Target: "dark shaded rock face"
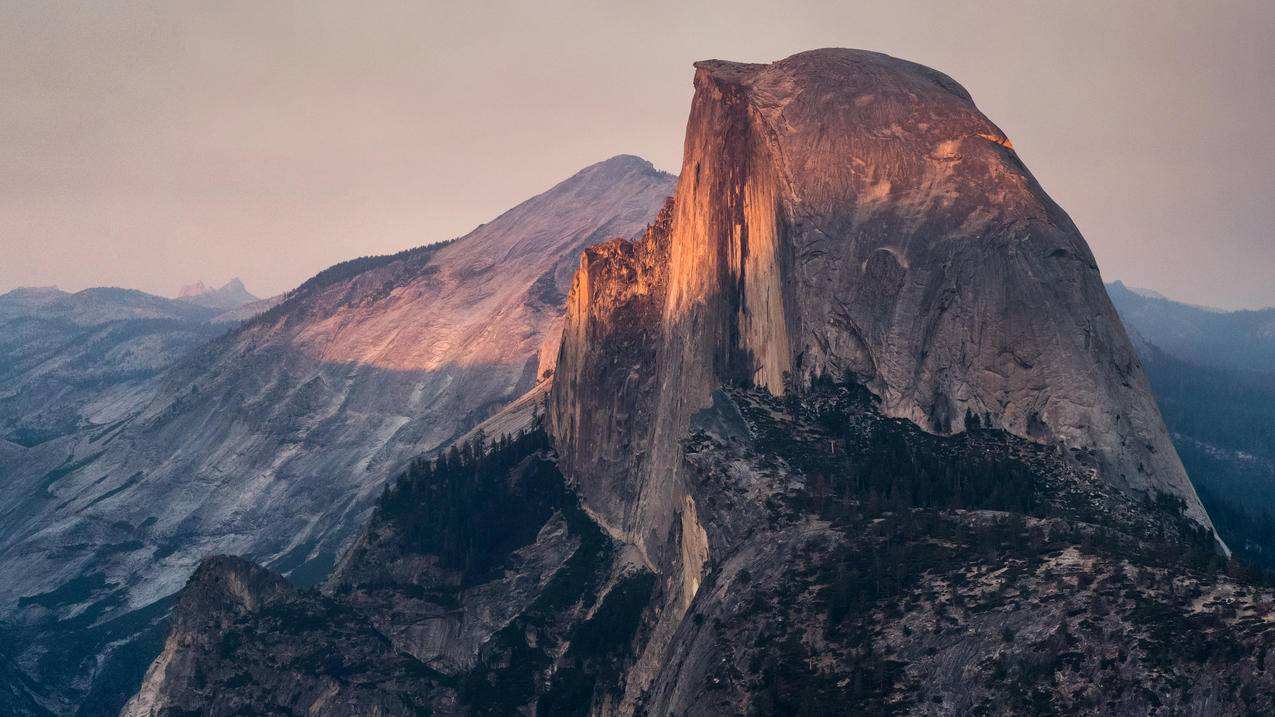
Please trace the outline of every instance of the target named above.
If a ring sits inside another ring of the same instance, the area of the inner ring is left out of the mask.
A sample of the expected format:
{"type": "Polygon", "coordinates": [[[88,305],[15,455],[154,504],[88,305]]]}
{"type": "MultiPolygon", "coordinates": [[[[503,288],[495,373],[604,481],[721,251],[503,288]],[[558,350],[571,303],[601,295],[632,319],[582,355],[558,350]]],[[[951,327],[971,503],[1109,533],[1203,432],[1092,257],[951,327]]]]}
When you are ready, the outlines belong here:
{"type": "Polygon", "coordinates": [[[222,557],[205,560],[182,591],[166,646],[151,668],[140,692],[125,706],[122,715],[183,714],[218,715],[246,714],[413,715],[447,705],[449,694],[436,675],[409,658],[396,654],[391,644],[356,613],[313,592],[293,589],[280,576],[241,559],[222,557]]]}

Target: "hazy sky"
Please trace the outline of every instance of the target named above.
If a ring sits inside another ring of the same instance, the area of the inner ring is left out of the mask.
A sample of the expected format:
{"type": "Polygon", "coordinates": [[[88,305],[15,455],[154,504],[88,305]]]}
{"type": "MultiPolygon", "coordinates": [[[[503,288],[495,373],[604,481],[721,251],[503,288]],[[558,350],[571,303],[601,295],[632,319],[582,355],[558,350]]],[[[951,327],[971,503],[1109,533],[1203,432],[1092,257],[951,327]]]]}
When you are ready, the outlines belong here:
{"type": "Polygon", "coordinates": [[[1188,301],[1232,307],[1275,304],[1275,79],[1275,2],[796,2],[536,2],[514,3],[57,2],[0,0],[0,292],[19,285],[121,285],[169,295],[196,278],[219,284],[238,274],[261,296],[282,291],[338,260],[425,244],[459,235],[586,165],[619,153],[635,153],[676,172],[691,92],[692,61],[709,58],[768,62],[811,47],[842,46],[877,50],[933,66],[961,81],[985,113],[1007,132],[1029,168],[1074,219],[1095,251],[1106,279],[1120,278],[1188,301]]]}

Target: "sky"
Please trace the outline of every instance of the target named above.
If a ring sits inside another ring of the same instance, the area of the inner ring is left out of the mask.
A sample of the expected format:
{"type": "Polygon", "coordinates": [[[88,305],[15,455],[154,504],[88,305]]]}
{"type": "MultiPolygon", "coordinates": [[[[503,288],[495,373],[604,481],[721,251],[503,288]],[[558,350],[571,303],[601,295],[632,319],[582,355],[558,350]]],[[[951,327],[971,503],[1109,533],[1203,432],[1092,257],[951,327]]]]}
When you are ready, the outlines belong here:
{"type": "Polygon", "coordinates": [[[692,61],[711,58],[765,62],[821,46],[874,49],[940,69],[964,85],[986,115],[1006,132],[1028,167],[1075,221],[1095,252],[1104,278],[1158,290],[1173,299],[1229,308],[1275,305],[1275,80],[1275,2],[1198,2],[797,2],[419,2],[0,2],[0,292],[22,285],[124,286],[170,296],[195,279],[218,285],[238,275],[259,296],[284,291],[332,263],[457,237],[589,164],[625,152],[677,172],[691,93],[692,61]]]}

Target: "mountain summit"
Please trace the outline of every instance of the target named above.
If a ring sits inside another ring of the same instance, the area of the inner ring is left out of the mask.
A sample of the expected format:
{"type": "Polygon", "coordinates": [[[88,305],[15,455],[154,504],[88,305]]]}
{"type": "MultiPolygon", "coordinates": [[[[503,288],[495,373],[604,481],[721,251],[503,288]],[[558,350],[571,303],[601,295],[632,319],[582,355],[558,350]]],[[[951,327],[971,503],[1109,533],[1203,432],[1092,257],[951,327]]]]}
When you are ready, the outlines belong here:
{"type": "Polygon", "coordinates": [[[722,382],[750,381],[779,394],[818,375],[857,376],[881,399],[883,410],[940,434],[957,433],[976,421],[1035,441],[1091,451],[1102,480],[1135,494],[1169,493],[1183,498],[1192,517],[1209,524],[1162,423],[1141,367],[1103,286],[1093,255],[1070,219],[1041,189],[1001,130],[979,112],[969,94],[953,79],[927,67],[868,51],[823,48],[766,65],[715,61],[696,62],[695,87],[678,190],[667,223],[636,248],[607,245],[586,252],[571,296],[560,369],[551,401],[550,426],[568,468],[603,519],[655,553],[668,532],[668,516],[687,495],[676,476],[680,460],[679,437],[722,382]],[[639,334],[651,353],[621,352],[639,334]],[[625,450],[618,441],[649,441],[650,452],[625,450]],[[637,324],[628,313],[638,301],[651,305],[637,324]],[[612,364],[626,365],[644,379],[635,381],[612,364]]]}

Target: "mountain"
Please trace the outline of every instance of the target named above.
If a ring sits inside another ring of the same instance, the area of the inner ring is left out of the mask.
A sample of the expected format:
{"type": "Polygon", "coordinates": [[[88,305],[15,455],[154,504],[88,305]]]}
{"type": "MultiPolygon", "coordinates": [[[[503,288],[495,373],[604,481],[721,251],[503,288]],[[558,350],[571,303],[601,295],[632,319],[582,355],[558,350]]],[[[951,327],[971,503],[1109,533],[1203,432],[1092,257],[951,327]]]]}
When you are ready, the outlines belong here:
{"type": "Polygon", "coordinates": [[[1101,280],[1090,250],[1066,214],[1044,194],[999,129],[979,113],[963,87],[936,71],[873,53],[831,51],[800,54],[771,66],[701,61],[697,70],[681,180],[666,228],[636,246],[608,244],[587,252],[573,292],[549,421],[565,465],[606,523],[651,555],[677,549],[664,543],[686,489],[676,478],[680,437],[718,384],[749,381],[778,394],[820,373],[860,376],[881,399],[883,410],[939,433],[958,432],[973,419],[1031,439],[1094,451],[1102,480],[1136,494],[1166,492],[1182,497],[1196,520],[1209,524],[1167,434],[1144,375],[1101,280]],[[625,444],[649,441],[649,454],[625,444]]]}
{"type": "Polygon", "coordinates": [[[417,714],[1251,714],[1275,710],[1275,594],[1227,558],[1169,440],[1145,377],[1083,239],[957,82],[934,70],[876,53],[827,48],[766,65],[699,62],[678,191],[643,235],[585,249],[571,285],[546,413],[509,410],[443,453],[414,460],[385,491],[362,531],[319,591],[305,591],[229,557],[207,560],[181,593],[173,630],[124,715],[275,712],[417,714]]]}
{"type": "Polygon", "coordinates": [[[1107,286],[1113,302],[1136,339],[1135,343],[1176,447],[1221,536],[1239,554],[1268,568],[1275,568],[1275,369],[1268,357],[1275,354],[1275,309],[1232,312],[1183,304],[1135,290],[1117,282],[1107,286]]]}
{"type": "Polygon", "coordinates": [[[215,313],[210,309],[127,289],[95,288],[73,293],[47,288],[19,288],[0,296],[0,438],[29,447],[92,425],[113,422],[145,402],[151,396],[150,380],[191,350],[226,330],[209,324],[215,313]]]}
{"type": "Polygon", "coordinates": [[[213,290],[201,280],[191,284],[183,285],[178,292],[177,299],[185,299],[197,297],[213,290]]]}
{"type": "Polygon", "coordinates": [[[1194,364],[1250,372],[1275,372],[1275,308],[1254,310],[1226,311],[1186,304],[1139,292],[1118,281],[1107,285],[1110,297],[1128,326],[1158,347],[1181,359],[1194,364]]]}
{"type": "Polygon", "coordinates": [[[248,292],[240,279],[236,277],[221,287],[214,289],[207,286],[201,281],[181,287],[177,299],[209,308],[223,310],[229,310],[261,300],[248,292]]]}
{"type": "Polygon", "coordinates": [[[385,481],[409,458],[445,445],[535,386],[552,367],[568,281],[583,247],[600,239],[638,234],[672,190],[673,178],[634,156],[621,156],[593,165],[458,239],[381,257],[364,257],[331,267],[158,377],[154,396],[138,410],[116,421],[0,459],[7,489],[0,503],[0,574],[14,577],[0,582],[0,618],[21,627],[32,646],[21,657],[37,682],[58,684],[64,712],[83,702],[120,706],[159,647],[167,597],[179,589],[204,555],[230,552],[252,557],[304,584],[321,580],[353,533],[364,523],[385,481]],[[125,664],[112,668],[110,658],[134,647],[125,664]]]}

